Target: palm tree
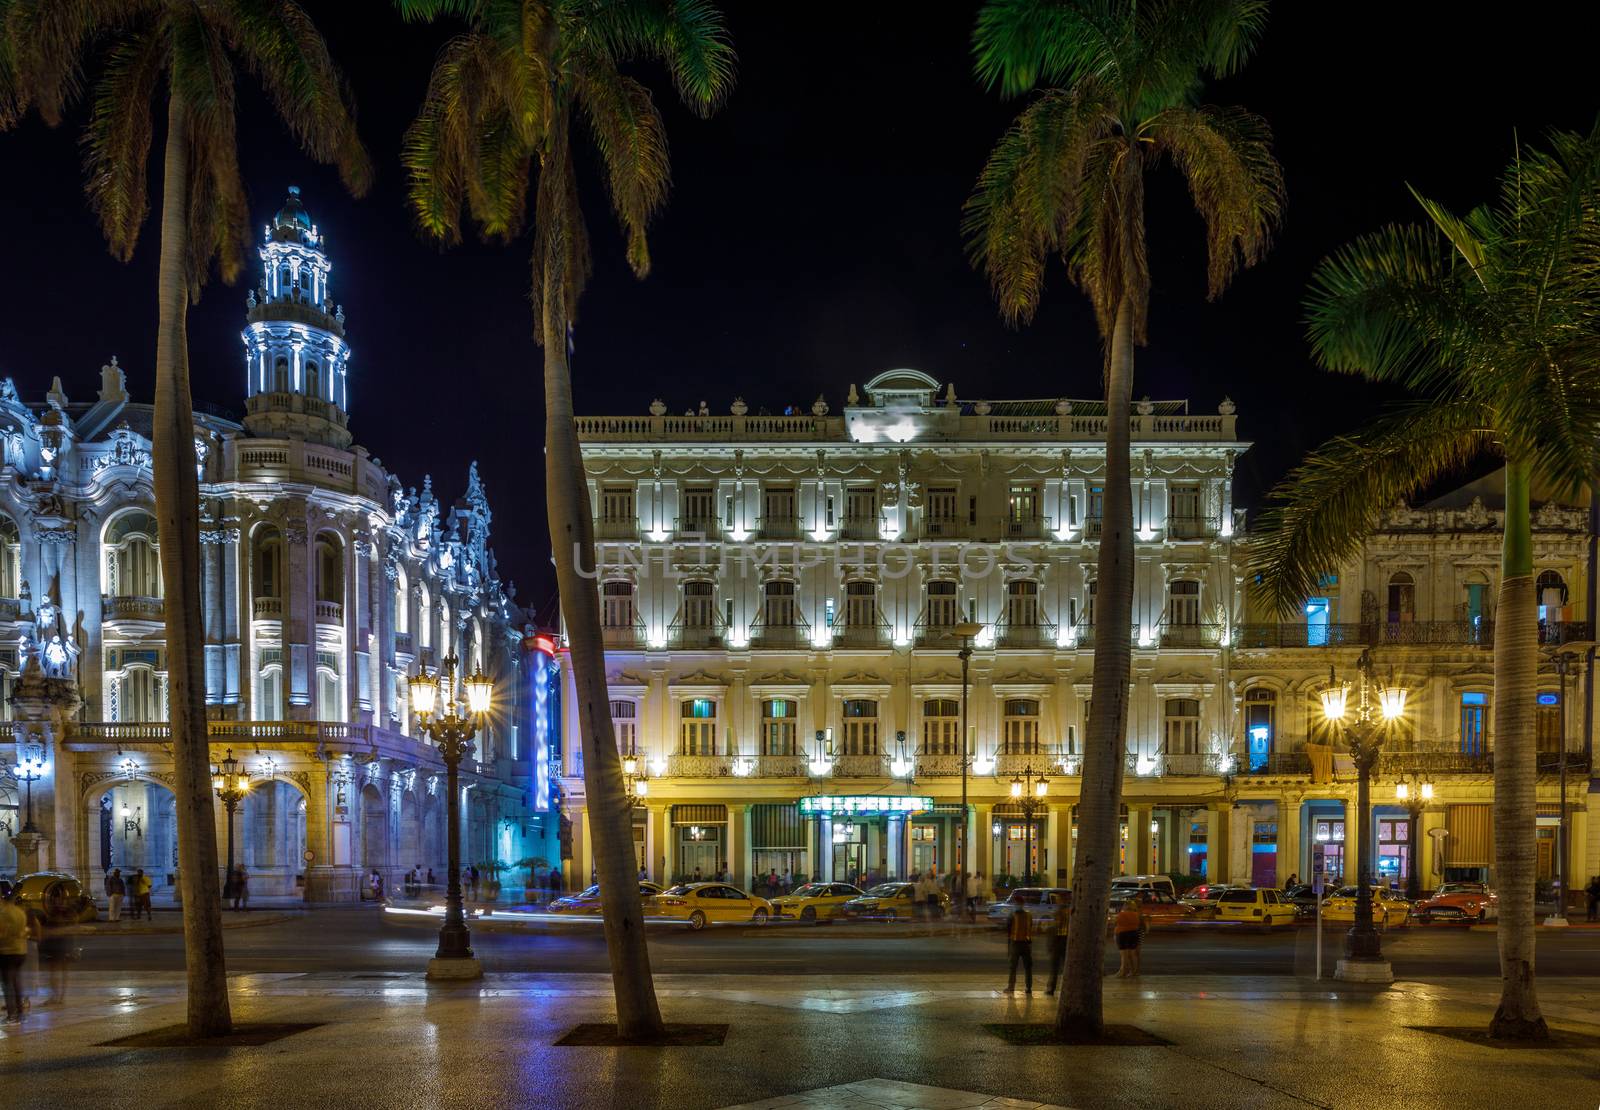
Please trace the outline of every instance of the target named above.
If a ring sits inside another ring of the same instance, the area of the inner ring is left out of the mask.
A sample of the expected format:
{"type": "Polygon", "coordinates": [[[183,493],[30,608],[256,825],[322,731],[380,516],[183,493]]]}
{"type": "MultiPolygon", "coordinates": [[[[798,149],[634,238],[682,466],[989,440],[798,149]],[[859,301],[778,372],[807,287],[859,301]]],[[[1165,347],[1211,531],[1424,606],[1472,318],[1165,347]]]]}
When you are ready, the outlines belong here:
{"type": "Polygon", "coordinates": [[[1038,308],[1047,258],[1059,252],[1071,279],[1091,300],[1106,353],[1106,482],[1098,566],[1097,623],[1109,632],[1095,643],[1091,708],[1081,779],[1079,830],[1067,970],[1056,1025],[1065,1036],[1096,1036],[1102,1031],[1102,926],[1116,859],[1130,680],[1134,547],[1131,495],[1130,415],[1134,347],[1145,342],[1149,286],[1144,217],[1144,174],[1169,158],[1182,174],[1207,232],[1209,294],[1219,296],[1236,271],[1262,257],[1283,211],[1283,185],[1264,120],[1240,108],[1197,104],[1203,78],[1237,71],[1251,53],[1266,23],[1266,0],[990,0],[979,14],[974,41],[978,77],[1010,96],[1047,84],[996,145],[966,206],[965,229],[974,261],[986,271],[1006,321],[1027,322],[1038,308]]]}
{"type": "Polygon", "coordinates": [[[574,673],[586,792],[621,1038],[648,1041],[664,1031],[653,987],[636,882],[631,816],[610,717],[597,590],[583,572],[595,560],[593,519],[574,420],[568,343],[590,261],[572,147],[572,125],[583,120],[599,152],[612,204],[627,241],[627,260],[638,278],[650,271],[646,225],[667,197],[669,161],[663,122],[647,87],[619,69],[630,58],[651,58],[665,63],[681,99],[698,114],[710,114],[732,87],[734,55],[720,11],[705,0],[398,0],[405,15],[425,18],[448,11],[466,16],[470,29],[447,44],[435,66],[421,111],[405,137],[403,159],[412,176],[410,200],[423,232],[448,244],[457,241],[464,206],[489,238],[510,240],[524,228],[530,177],[534,187],[533,297],[544,372],[547,504],[562,610],[574,673]]]}
{"type": "Polygon", "coordinates": [[[130,259],[147,213],[148,159],[153,137],[153,109],[166,92],[166,127],[162,178],[155,403],[152,434],[153,476],[163,581],[167,584],[166,641],[187,975],[187,1021],[191,1036],[216,1036],[231,1029],[223,950],[220,891],[205,710],[198,492],[186,331],[187,305],[198,298],[213,261],[230,284],[242,268],[251,223],[237,160],[234,58],[259,78],[280,116],[312,157],[336,164],[351,191],[364,193],[371,174],[340,76],[307,13],[290,0],[220,0],[203,4],[158,0],[0,0],[0,129],[15,123],[31,104],[53,126],[81,90],[86,54],[102,62],[91,88],[92,110],[84,142],[88,196],[115,258],[130,259]]]}
{"type": "Polygon", "coordinates": [[[1268,602],[1282,614],[1297,610],[1315,590],[1318,575],[1354,556],[1387,509],[1484,454],[1504,458],[1505,501],[1502,571],[1494,629],[1494,824],[1502,995],[1489,1032],[1500,1039],[1544,1039],[1547,1035],[1534,988],[1536,606],[1529,495],[1535,473],[1559,488],[1582,490],[1597,477],[1595,428],[1600,421],[1600,132],[1551,134],[1547,150],[1520,148],[1503,175],[1498,199],[1460,217],[1418,195],[1427,224],[1391,227],[1361,238],[1324,261],[1314,275],[1308,299],[1309,335],[1315,357],[1325,368],[1411,388],[1422,398],[1398,406],[1356,433],[1325,444],[1282,482],[1251,546],[1268,602]]]}

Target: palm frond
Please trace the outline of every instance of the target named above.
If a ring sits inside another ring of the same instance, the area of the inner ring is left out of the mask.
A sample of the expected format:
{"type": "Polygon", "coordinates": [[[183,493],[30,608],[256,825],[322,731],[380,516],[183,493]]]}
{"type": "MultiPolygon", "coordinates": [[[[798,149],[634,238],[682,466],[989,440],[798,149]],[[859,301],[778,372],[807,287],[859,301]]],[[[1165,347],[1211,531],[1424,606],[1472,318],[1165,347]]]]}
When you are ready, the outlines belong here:
{"type": "Polygon", "coordinates": [[[372,165],[357,133],[353,103],[344,79],[329,54],[327,44],[305,10],[292,0],[230,0],[214,7],[228,33],[229,45],[240,53],[248,67],[261,82],[278,113],[307,154],[321,162],[335,164],[348,191],[361,197],[371,185],[372,165]]]}
{"type": "Polygon", "coordinates": [[[1142,124],[1141,137],[1148,137],[1160,153],[1171,157],[1184,174],[1191,196],[1207,230],[1209,297],[1218,297],[1238,270],[1251,266],[1264,256],[1283,218],[1285,195],[1282,171],[1271,152],[1271,130],[1262,118],[1239,107],[1176,106],[1165,109],[1142,124]]]}
{"type": "Polygon", "coordinates": [[[1173,103],[1187,84],[1202,72],[1213,77],[1227,77],[1239,71],[1251,56],[1265,32],[1269,6],[1268,0],[1155,0],[1137,5],[1137,37],[1141,44],[1140,84],[1164,97],[1166,103],[1173,103]]]}
{"type": "Polygon", "coordinates": [[[709,116],[726,100],[735,82],[736,57],[723,13],[711,0],[624,0],[618,3],[601,6],[588,16],[591,28],[604,44],[604,52],[618,62],[641,57],[665,63],[681,100],[700,116],[709,116]]]}
{"type": "Polygon", "coordinates": [[[1008,96],[1020,95],[1041,84],[1072,86],[1085,79],[1098,81],[1114,89],[1128,86],[1127,60],[1133,34],[1132,5],[1111,0],[989,0],[979,12],[973,35],[975,70],[979,82],[1008,96]]]}
{"type": "Polygon", "coordinates": [[[1473,225],[1481,222],[1457,217],[1442,204],[1422,196],[1415,188],[1408,186],[1413,196],[1436,227],[1450,243],[1480,281],[1486,281],[1486,276],[1483,272],[1487,260],[1484,240],[1473,225]]]}
{"type": "Polygon", "coordinates": [[[670,181],[670,166],[664,124],[647,87],[617,71],[606,56],[591,56],[576,72],[576,90],[605,165],[614,209],[626,235],[628,260],[635,274],[641,278],[649,274],[650,262],[646,233],[649,221],[664,203],[670,181]]]}
{"type": "Polygon", "coordinates": [[[82,62],[88,46],[97,33],[127,27],[140,16],[158,7],[156,0],[11,0],[5,13],[5,24],[0,32],[8,41],[15,90],[12,105],[34,104],[48,125],[58,126],[68,106],[83,90],[82,62]]]}
{"type": "Polygon", "coordinates": [[[401,160],[409,175],[408,201],[420,228],[426,234],[450,246],[459,241],[461,216],[467,193],[475,124],[472,107],[476,87],[483,76],[481,62],[486,45],[479,34],[470,33],[455,37],[445,45],[431,73],[420,111],[403,136],[401,160]]]}
{"type": "Polygon", "coordinates": [[[1353,435],[1334,439],[1316,450],[1272,491],[1267,508],[1252,534],[1249,559],[1251,571],[1260,575],[1267,602],[1280,616],[1295,613],[1316,590],[1319,578],[1356,555],[1385,512],[1481,452],[1493,449],[1492,415],[1485,406],[1464,398],[1439,397],[1398,406],[1353,435]]]}
{"type": "Polygon", "coordinates": [[[153,135],[152,107],[158,93],[168,57],[165,41],[154,26],[117,36],[108,47],[103,68],[95,85],[91,115],[82,140],[88,197],[113,256],[124,263],[131,258],[148,211],[148,161],[153,135]]]}
{"type": "Polygon", "coordinates": [[[481,0],[395,0],[395,6],[402,18],[408,21],[428,21],[442,17],[455,16],[470,20],[474,18],[483,5],[481,0]]]}
{"type": "Polygon", "coordinates": [[[1029,321],[1038,308],[1048,257],[1065,252],[1078,235],[1089,196],[1085,183],[1101,163],[1116,160],[1118,143],[1109,139],[1118,124],[1101,86],[1087,81],[1074,91],[1048,90],[1020,114],[994,148],[965,207],[962,227],[971,260],[987,274],[1003,316],[1012,323],[1029,321]]]}

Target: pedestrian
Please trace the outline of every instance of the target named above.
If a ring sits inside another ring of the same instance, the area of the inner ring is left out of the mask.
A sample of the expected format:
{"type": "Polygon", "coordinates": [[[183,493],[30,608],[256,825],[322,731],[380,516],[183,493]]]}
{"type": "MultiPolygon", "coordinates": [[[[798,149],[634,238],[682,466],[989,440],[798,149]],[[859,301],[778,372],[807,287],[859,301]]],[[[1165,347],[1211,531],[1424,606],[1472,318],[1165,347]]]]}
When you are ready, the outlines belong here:
{"type": "Polygon", "coordinates": [[[940,895],[942,885],[934,870],[929,868],[926,892],[927,913],[930,920],[937,920],[942,918],[942,909],[940,895]]]}
{"type": "Polygon", "coordinates": [[[1020,905],[1011,917],[1008,928],[1009,981],[1004,993],[1013,994],[1015,989],[1017,966],[1020,959],[1025,972],[1025,993],[1032,994],[1032,919],[1025,905],[1020,905]]]}
{"type": "Polygon", "coordinates": [[[1067,896],[1064,892],[1056,891],[1050,895],[1054,908],[1049,934],[1049,945],[1050,961],[1048,985],[1045,993],[1050,996],[1055,993],[1058,977],[1064,966],[1071,912],[1067,896]]]}
{"type": "Polygon", "coordinates": [[[989,880],[984,872],[978,872],[976,878],[978,909],[984,908],[992,895],[992,889],[989,880]]]}
{"type": "Polygon", "coordinates": [[[1140,947],[1143,924],[1138,902],[1128,898],[1116,915],[1114,922],[1114,930],[1120,961],[1117,977],[1137,977],[1140,972],[1140,947]]]}
{"type": "Polygon", "coordinates": [[[703,881],[701,870],[701,868],[697,865],[694,870],[692,881],[697,883],[703,881]]]}
{"type": "Polygon", "coordinates": [[[471,865],[468,869],[470,883],[471,897],[476,900],[479,894],[480,877],[479,868],[475,865],[471,865]]]}
{"type": "Polygon", "coordinates": [[[969,871],[963,873],[961,901],[969,921],[976,922],[977,885],[975,876],[969,871]]]}
{"type": "Polygon", "coordinates": [[[1286,889],[1292,888],[1299,885],[1299,876],[1295,873],[1291,873],[1287,881],[1286,889]]]}
{"type": "Polygon", "coordinates": [[[431,888],[437,885],[436,878],[432,868],[430,867],[427,869],[426,880],[427,885],[431,888]]]}
{"type": "Polygon", "coordinates": [[[112,922],[120,922],[122,905],[127,892],[126,882],[122,876],[120,868],[114,868],[105,880],[105,890],[108,900],[108,920],[112,922]]]}
{"type": "Polygon", "coordinates": [[[791,871],[787,867],[781,878],[781,884],[782,892],[787,893],[792,889],[791,884],[791,871]]]}
{"type": "Polygon", "coordinates": [[[237,870],[234,883],[234,901],[233,906],[236,911],[248,911],[248,875],[242,863],[237,870]]]}
{"type": "Polygon", "coordinates": [[[1600,919],[1600,874],[1592,877],[1585,889],[1587,897],[1587,909],[1586,920],[1591,923],[1600,919]]]}
{"type": "Polygon", "coordinates": [[[23,1019],[27,1005],[21,987],[21,972],[27,957],[31,926],[27,915],[15,902],[11,885],[0,880],[0,988],[3,992],[5,1008],[4,1024],[19,1024],[23,1019]]]}
{"type": "Polygon", "coordinates": [[[560,896],[563,886],[563,877],[559,868],[553,868],[550,873],[549,879],[552,898],[560,896]]]}
{"type": "Polygon", "coordinates": [[[151,892],[153,884],[151,879],[141,868],[136,870],[133,880],[134,911],[133,916],[136,921],[142,912],[146,920],[150,920],[152,916],[151,903],[151,892]]]}
{"type": "Polygon", "coordinates": [[[66,999],[69,965],[74,956],[72,939],[65,929],[74,922],[72,910],[64,901],[64,895],[56,893],[46,902],[41,920],[37,921],[38,954],[40,965],[47,974],[51,993],[44,1005],[61,1005],[66,999]]]}

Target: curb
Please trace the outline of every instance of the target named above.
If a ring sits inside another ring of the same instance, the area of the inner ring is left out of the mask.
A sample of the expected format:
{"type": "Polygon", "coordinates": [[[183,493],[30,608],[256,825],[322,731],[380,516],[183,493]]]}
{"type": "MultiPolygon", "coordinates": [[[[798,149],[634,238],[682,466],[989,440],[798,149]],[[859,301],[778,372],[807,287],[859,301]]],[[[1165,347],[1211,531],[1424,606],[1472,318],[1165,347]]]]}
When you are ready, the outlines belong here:
{"type": "MultiPolygon", "coordinates": [[[[64,927],[61,931],[68,935],[86,936],[161,935],[180,934],[183,930],[182,918],[170,925],[152,922],[144,924],[124,926],[123,922],[100,921],[64,927]]],[[[259,927],[275,924],[305,916],[304,912],[282,911],[265,911],[236,917],[225,915],[222,924],[224,929],[239,929],[259,927]]]]}

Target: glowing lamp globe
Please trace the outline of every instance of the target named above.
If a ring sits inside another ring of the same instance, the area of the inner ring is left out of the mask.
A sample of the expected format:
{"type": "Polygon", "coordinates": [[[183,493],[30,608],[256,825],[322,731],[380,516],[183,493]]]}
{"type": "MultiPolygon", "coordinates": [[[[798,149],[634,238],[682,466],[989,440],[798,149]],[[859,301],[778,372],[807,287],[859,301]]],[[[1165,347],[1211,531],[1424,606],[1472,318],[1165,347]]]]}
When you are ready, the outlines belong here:
{"type": "Polygon", "coordinates": [[[493,691],[493,681],[479,671],[464,681],[469,711],[473,714],[480,716],[487,714],[491,706],[493,691]]]}
{"type": "Polygon", "coordinates": [[[438,686],[434,680],[422,673],[410,679],[408,683],[413,711],[417,716],[425,718],[433,714],[438,696],[438,686]]]}

